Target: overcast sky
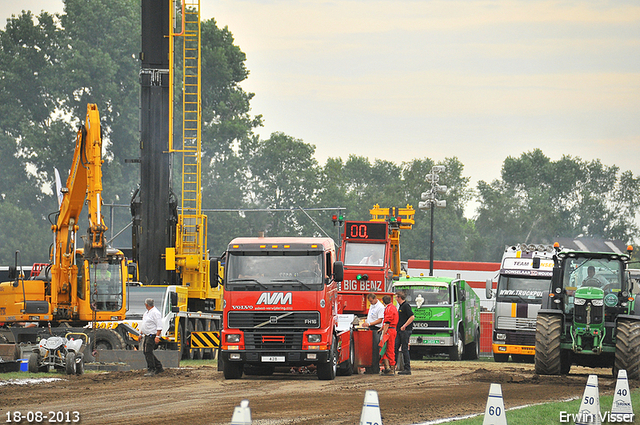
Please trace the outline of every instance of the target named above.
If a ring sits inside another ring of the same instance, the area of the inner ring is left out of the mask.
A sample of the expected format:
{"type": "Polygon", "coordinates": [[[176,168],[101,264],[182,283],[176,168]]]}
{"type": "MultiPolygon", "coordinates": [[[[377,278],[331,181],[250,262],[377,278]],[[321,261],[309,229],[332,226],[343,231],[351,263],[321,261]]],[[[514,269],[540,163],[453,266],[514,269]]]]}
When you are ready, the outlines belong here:
{"type": "MultiPolygon", "coordinates": [[[[238,46],[246,53],[250,76],[242,88],[256,94],[251,106],[254,114],[263,114],[266,126],[258,132],[264,137],[277,130],[316,146],[316,157],[322,165],[329,156],[347,158],[350,154],[399,162],[428,157],[437,161],[456,155],[465,166],[465,175],[476,181],[499,178],[503,159],[540,147],[553,161],[565,154],[588,160],[599,158],[603,162],[640,175],[640,4],[636,1],[545,1],[523,0],[502,1],[318,0],[201,0],[203,20],[214,16],[219,26],[228,26],[238,46]]],[[[22,10],[62,12],[62,1],[38,0],[0,1],[3,27],[8,16],[22,10]]]]}

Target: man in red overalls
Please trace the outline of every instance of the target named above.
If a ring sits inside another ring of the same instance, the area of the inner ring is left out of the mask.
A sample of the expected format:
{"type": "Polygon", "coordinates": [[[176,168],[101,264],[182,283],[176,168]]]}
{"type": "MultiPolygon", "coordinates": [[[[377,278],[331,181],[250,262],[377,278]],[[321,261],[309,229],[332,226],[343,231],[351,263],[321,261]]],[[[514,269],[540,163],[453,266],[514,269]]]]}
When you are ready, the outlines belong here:
{"type": "Polygon", "coordinates": [[[386,305],[384,315],[382,333],[380,340],[383,345],[386,340],[386,350],[383,355],[381,353],[381,364],[384,365],[384,375],[393,375],[395,371],[395,352],[394,347],[396,335],[396,328],[398,321],[398,310],[392,303],[392,297],[386,294],[383,298],[384,305],[386,305]]]}

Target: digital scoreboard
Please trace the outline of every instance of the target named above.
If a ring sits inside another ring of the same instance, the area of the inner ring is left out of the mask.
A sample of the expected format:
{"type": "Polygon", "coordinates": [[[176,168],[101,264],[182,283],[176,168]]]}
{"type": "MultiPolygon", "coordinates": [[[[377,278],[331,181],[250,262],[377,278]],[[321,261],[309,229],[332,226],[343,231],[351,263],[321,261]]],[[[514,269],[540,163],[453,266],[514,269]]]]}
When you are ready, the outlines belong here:
{"type": "Polygon", "coordinates": [[[345,222],[345,238],[348,240],[386,240],[388,232],[386,222],[345,222]]]}

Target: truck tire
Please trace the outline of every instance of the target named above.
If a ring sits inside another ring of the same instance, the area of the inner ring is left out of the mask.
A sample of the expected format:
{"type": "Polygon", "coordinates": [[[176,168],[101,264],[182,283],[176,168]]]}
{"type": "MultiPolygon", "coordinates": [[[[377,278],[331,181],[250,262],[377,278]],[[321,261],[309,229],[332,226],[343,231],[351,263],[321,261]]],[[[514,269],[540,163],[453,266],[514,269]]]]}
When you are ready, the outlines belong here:
{"type": "Polygon", "coordinates": [[[509,358],[509,354],[499,353],[494,353],[496,352],[493,353],[494,361],[500,363],[504,363],[508,362],[509,358]]]}
{"type": "Polygon", "coordinates": [[[32,352],[30,355],[28,362],[28,371],[31,373],[38,373],[40,370],[40,354],[36,352],[32,352]]]}
{"type": "Polygon", "coordinates": [[[542,375],[560,375],[563,369],[562,352],[560,345],[562,332],[562,318],[560,315],[538,314],[536,326],[535,361],[535,373],[542,375]]]}
{"type": "Polygon", "coordinates": [[[190,340],[191,336],[191,332],[195,331],[195,325],[193,320],[187,319],[186,324],[185,341],[185,345],[188,352],[187,359],[196,360],[200,359],[199,354],[200,356],[200,350],[191,348],[190,340]],[[186,341],[190,341],[187,345],[186,341]]]}
{"type": "Polygon", "coordinates": [[[231,380],[232,379],[241,379],[243,372],[243,364],[238,362],[224,361],[223,364],[223,372],[225,379],[231,380]]]}
{"type": "MultiPolygon", "coordinates": [[[[204,350],[200,348],[196,348],[194,349],[193,350],[193,358],[197,360],[199,360],[203,358],[203,354],[204,350]]],[[[201,332],[205,329],[203,325],[202,320],[196,319],[194,321],[195,332],[201,332]]]]}
{"type": "Polygon", "coordinates": [[[76,373],[76,356],[74,352],[69,352],[66,354],[65,361],[65,370],[68,376],[69,375],[75,375],[76,373]]]}
{"type": "Polygon", "coordinates": [[[334,380],[336,376],[337,370],[337,359],[336,338],[334,335],[334,340],[332,344],[331,350],[329,354],[329,358],[327,362],[318,364],[317,371],[318,376],[319,380],[334,380]]]}
{"type": "Polygon", "coordinates": [[[466,360],[475,360],[479,358],[480,345],[479,342],[479,336],[480,334],[479,329],[476,328],[474,332],[474,340],[470,343],[465,345],[464,350],[463,358],[466,360]]]}
{"type": "Polygon", "coordinates": [[[350,376],[354,373],[355,355],[355,349],[353,341],[353,338],[351,338],[350,343],[350,354],[348,359],[342,363],[341,363],[339,368],[336,373],[341,376],[350,376]]]}
{"type": "Polygon", "coordinates": [[[113,330],[109,329],[95,329],[95,333],[93,335],[94,339],[95,349],[110,350],[120,350],[125,348],[125,344],[124,340],[120,334],[113,330]]]}
{"type": "Polygon", "coordinates": [[[176,325],[177,326],[176,331],[176,348],[181,354],[179,359],[188,359],[188,347],[185,347],[184,330],[184,325],[183,321],[179,321],[176,325]]]}
{"type": "Polygon", "coordinates": [[[452,361],[457,361],[461,360],[464,350],[464,341],[463,336],[461,332],[458,332],[458,339],[457,343],[453,346],[449,348],[449,359],[452,361]]]}
{"type": "Polygon", "coordinates": [[[619,370],[623,369],[627,371],[628,379],[640,379],[640,322],[636,321],[623,320],[619,320],[616,329],[616,347],[613,371],[614,378],[617,378],[619,370]]]}

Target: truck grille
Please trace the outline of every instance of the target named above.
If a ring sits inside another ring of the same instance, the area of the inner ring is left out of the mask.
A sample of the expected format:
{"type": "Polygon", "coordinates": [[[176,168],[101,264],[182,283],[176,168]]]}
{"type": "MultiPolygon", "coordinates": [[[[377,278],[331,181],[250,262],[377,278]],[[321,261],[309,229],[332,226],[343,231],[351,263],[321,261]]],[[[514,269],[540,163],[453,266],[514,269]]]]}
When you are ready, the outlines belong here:
{"type": "Polygon", "coordinates": [[[423,330],[421,329],[438,328],[447,328],[450,326],[448,321],[414,321],[413,324],[413,328],[414,330],[418,329],[423,330]]]}
{"type": "Polygon", "coordinates": [[[245,332],[245,349],[250,350],[302,350],[303,333],[283,332],[275,334],[276,333],[252,332],[245,332]]]}
{"type": "Polygon", "coordinates": [[[603,319],[603,306],[594,306],[589,299],[582,305],[574,305],[574,321],[577,323],[587,324],[587,306],[591,305],[591,313],[590,323],[602,323],[603,319]]]}
{"type": "Polygon", "coordinates": [[[529,318],[507,317],[501,316],[497,318],[498,322],[496,328],[502,330],[527,330],[536,331],[536,318],[529,318]]]}
{"type": "Polygon", "coordinates": [[[233,311],[228,313],[228,322],[227,327],[234,329],[253,329],[253,328],[265,330],[270,329],[316,329],[320,328],[320,315],[318,311],[302,312],[286,312],[282,311],[262,312],[239,312],[233,311]]]}
{"type": "Polygon", "coordinates": [[[505,332],[506,336],[505,343],[509,345],[535,346],[535,332],[505,332]]]}

